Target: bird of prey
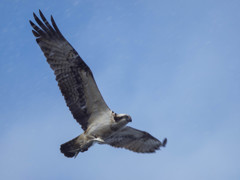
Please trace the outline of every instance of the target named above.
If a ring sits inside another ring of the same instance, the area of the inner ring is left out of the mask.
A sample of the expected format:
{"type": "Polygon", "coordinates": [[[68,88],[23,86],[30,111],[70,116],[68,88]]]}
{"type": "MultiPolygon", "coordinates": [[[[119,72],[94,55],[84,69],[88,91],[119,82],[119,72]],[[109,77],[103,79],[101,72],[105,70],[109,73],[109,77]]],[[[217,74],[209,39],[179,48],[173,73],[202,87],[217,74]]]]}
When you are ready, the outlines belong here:
{"type": "Polygon", "coordinates": [[[110,109],[105,102],[98,88],[91,70],[88,66],[82,59],[76,51],[64,37],[59,30],[52,16],[51,17],[51,25],[39,9],[41,20],[33,13],[34,18],[38,25],[38,26],[31,21],[29,21],[33,29],[32,32],[35,37],[37,42],[44,54],[52,70],[53,70],[61,92],[65,99],[66,103],[74,118],[81,126],[84,131],[84,133],[69,141],[61,145],[60,148],[61,152],[67,157],[75,157],[79,154],[77,153],[86,151],[95,143],[112,145],[114,147],[123,148],[140,153],[151,153],[165,146],[167,142],[166,137],[162,142],[157,139],[148,133],[140,130],[138,130],[126,125],[133,120],[131,118],[128,114],[117,114],[110,109]]]}

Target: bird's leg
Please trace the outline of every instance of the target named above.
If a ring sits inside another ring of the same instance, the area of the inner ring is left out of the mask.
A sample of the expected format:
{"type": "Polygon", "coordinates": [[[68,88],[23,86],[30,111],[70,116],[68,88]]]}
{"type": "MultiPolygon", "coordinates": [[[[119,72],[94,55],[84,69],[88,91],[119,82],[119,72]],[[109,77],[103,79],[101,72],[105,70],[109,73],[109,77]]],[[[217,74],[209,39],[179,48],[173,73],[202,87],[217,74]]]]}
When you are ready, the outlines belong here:
{"type": "Polygon", "coordinates": [[[104,143],[104,140],[100,137],[94,134],[93,136],[92,134],[92,140],[97,142],[100,143],[104,143]]]}
{"type": "Polygon", "coordinates": [[[98,137],[97,137],[93,140],[96,141],[99,143],[104,143],[104,140],[102,138],[98,137]]]}

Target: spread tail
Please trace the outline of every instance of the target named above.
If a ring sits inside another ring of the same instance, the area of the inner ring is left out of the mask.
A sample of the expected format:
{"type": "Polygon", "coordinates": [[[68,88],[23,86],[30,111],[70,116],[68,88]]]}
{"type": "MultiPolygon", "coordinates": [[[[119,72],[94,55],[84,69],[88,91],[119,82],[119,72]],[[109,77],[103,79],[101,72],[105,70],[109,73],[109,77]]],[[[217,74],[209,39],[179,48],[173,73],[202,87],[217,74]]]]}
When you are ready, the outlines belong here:
{"type": "Polygon", "coordinates": [[[61,145],[60,149],[61,151],[65,156],[70,158],[75,157],[77,156],[79,152],[82,152],[87,151],[89,147],[94,143],[91,142],[85,143],[83,135],[81,135],[61,145]]]}
{"type": "Polygon", "coordinates": [[[70,158],[71,157],[77,156],[77,155],[79,151],[80,146],[78,142],[77,144],[77,140],[79,136],[61,145],[60,149],[61,151],[65,156],[70,158]]]}

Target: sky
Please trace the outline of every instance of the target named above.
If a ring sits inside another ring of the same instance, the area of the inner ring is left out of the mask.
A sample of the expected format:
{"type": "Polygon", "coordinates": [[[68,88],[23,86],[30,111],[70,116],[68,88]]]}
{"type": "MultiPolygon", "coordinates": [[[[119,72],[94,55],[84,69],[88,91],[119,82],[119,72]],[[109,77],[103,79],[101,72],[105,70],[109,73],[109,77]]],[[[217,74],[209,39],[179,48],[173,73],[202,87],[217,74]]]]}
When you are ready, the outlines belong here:
{"type": "Polygon", "coordinates": [[[236,180],[240,178],[240,71],[240,10],[240,1],[236,0],[147,0],[68,0],[62,1],[54,0],[50,1],[44,0],[35,1],[25,0],[1,0],[0,7],[1,18],[0,29],[0,178],[18,180],[35,179],[85,179],[92,180],[101,179],[130,180],[134,179],[143,180],[147,179],[156,180],[162,179],[173,180],[178,179],[191,180],[214,179],[223,180],[227,179],[236,180]],[[129,125],[135,128],[149,132],[158,139],[168,138],[167,146],[153,154],[139,154],[123,149],[119,149],[104,145],[95,145],[86,152],[80,153],[76,159],[67,158],[58,150],[61,144],[84,132],[69,111],[59,90],[53,73],[46,61],[32,34],[29,20],[33,20],[32,12],[38,13],[39,8],[49,20],[52,14],[58,26],[64,36],[78,52],[91,69],[100,90],[109,107],[115,112],[130,114],[133,120],[129,125]]]}

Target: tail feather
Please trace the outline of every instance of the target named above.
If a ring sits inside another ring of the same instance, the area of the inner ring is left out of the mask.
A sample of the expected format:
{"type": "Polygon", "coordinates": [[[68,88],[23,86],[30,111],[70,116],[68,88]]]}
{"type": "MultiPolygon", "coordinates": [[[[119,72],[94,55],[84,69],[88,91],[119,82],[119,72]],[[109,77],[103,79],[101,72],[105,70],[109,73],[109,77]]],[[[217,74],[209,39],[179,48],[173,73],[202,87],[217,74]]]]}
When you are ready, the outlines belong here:
{"type": "Polygon", "coordinates": [[[84,140],[85,138],[83,134],[79,136],[61,145],[60,149],[61,151],[65,156],[70,158],[75,157],[77,156],[79,152],[83,152],[88,150],[89,147],[93,145],[93,141],[86,141],[84,140]]]}
{"type": "Polygon", "coordinates": [[[79,153],[80,149],[80,145],[81,146],[78,142],[77,144],[77,140],[79,136],[61,145],[60,149],[61,151],[65,156],[70,158],[75,156],[79,153]]]}

